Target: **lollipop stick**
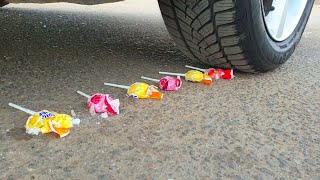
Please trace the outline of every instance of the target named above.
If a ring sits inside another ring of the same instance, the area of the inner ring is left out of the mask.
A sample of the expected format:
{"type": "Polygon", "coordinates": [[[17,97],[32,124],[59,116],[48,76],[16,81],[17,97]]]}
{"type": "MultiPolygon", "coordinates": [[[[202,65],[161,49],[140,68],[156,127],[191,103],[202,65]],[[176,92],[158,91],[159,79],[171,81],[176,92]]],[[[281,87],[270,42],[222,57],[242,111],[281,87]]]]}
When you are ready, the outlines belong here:
{"type": "Polygon", "coordinates": [[[91,96],[83,92],[79,91],[77,91],[77,93],[89,99],[91,96]]]}
{"type": "Polygon", "coordinates": [[[36,112],[29,109],[27,109],[13,103],[9,103],[8,105],[14,108],[22,111],[28,114],[32,115],[36,114],[36,112]]]}
{"type": "Polygon", "coordinates": [[[143,79],[148,80],[156,82],[159,82],[160,80],[146,77],[142,76],[140,77],[143,79]]]}
{"type": "Polygon", "coordinates": [[[187,65],[184,66],[190,69],[198,70],[204,72],[207,70],[205,69],[203,69],[191,66],[187,65]]]}
{"type": "Polygon", "coordinates": [[[159,74],[170,75],[176,76],[180,76],[185,77],[186,75],[181,73],[177,73],[165,72],[159,72],[159,74]]]}
{"type": "Polygon", "coordinates": [[[129,86],[121,85],[109,83],[104,83],[104,85],[111,86],[112,87],[116,87],[124,89],[128,89],[131,87],[129,86]]]}

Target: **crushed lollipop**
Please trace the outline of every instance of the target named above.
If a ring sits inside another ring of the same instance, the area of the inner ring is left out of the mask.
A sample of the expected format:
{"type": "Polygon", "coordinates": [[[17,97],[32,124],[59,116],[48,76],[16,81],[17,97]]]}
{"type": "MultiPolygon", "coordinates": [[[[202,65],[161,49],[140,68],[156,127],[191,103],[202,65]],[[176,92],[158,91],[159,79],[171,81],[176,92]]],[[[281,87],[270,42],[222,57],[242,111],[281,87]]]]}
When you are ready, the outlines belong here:
{"type": "Polygon", "coordinates": [[[47,121],[46,119],[51,119],[56,116],[55,115],[48,111],[44,110],[39,112],[29,117],[27,121],[25,126],[26,130],[26,133],[32,135],[38,135],[38,134],[43,131],[41,130],[45,125],[45,119],[47,121]]]}
{"type": "Polygon", "coordinates": [[[160,92],[159,91],[157,87],[152,85],[149,85],[145,83],[138,82],[133,84],[128,88],[127,94],[131,97],[138,99],[144,99],[148,98],[155,99],[161,99],[163,98],[163,94],[160,92]]]}
{"type": "Polygon", "coordinates": [[[72,121],[72,117],[68,115],[64,114],[57,114],[56,116],[51,119],[48,119],[44,120],[45,124],[43,128],[42,129],[42,133],[48,133],[52,132],[56,133],[62,138],[68,135],[70,132],[69,127],[70,129],[73,125],[72,121]]]}
{"type": "Polygon", "coordinates": [[[94,115],[98,113],[101,114],[102,117],[108,117],[108,113],[110,115],[117,115],[120,113],[119,106],[120,108],[120,104],[119,99],[114,99],[110,96],[111,95],[98,93],[93,95],[88,99],[87,106],[91,114],[94,115]]]}
{"type": "Polygon", "coordinates": [[[185,76],[185,79],[188,81],[196,82],[205,84],[209,85],[212,84],[212,78],[209,76],[208,75],[196,70],[191,70],[187,72],[185,76]]]}
{"type": "Polygon", "coordinates": [[[53,132],[57,133],[60,137],[61,138],[67,136],[70,132],[69,128],[73,127],[72,117],[68,115],[64,114],[60,114],[52,113],[46,110],[43,110],[29,117],[29,118],[26,123],[25,127],[26,129],[26,133],[32,135],[38,135],[40,132],[44,134],[48,133],[53,132]]]}
{"type": "Polygon", "coordinates": [[[50,112],[46,110],[45,110],[38,112],[33,111],[20,106],[13,103],[9,103],[8,105],[14,108],[22,111],[30,115],[31,115],[28,119],[25,125],[26,131],[27,134],[34,135],[38,135],[40,132],[44,134],[48,133],[53,132],[57,133],[60,137],[60,138],[64,137],[70,133],[69,128],[70,128],[74,125],[78,125],[80,123],[80,119],[76,118],[74,120],[71,116],[64,114],[59,114],[50,112]]]}
{"type": "Polygon", "coordinates": [[[159,87],[163,90],[168,91],[175,91],[179,90],[182,84],[182,82],[180,76],[179,76],[176,78],[171,76],[167,76],[165,77],[161,79],[160,79],[159,83],[159,87]]]}

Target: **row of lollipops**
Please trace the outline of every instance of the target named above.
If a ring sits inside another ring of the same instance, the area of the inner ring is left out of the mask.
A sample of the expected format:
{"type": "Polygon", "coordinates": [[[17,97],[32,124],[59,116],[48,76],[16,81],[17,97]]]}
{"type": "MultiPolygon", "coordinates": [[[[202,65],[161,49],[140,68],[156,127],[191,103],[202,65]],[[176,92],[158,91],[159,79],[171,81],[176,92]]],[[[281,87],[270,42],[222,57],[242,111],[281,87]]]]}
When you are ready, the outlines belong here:
{"type": "MultiPolygon", "coordinates": [[[[20,106],[13,103],[9,103],[9,106],[31,115],[28,119],[25,125],[26,133],[32,135],[38,135],[40,132],[44,134],[53,132],[59,135],[60,138],[64,137],[70,133],[69,129],[75,125],[80,125],[80,119],[75,117],[75,112],[72,116],[65,114],[61,114],[44,110],[37,112],[20,106]]],[[[143,76],[140,78],[158,83],[159,88],[164,91],[178,91],[181,87],[182,84],[181,77],[184,77],[186,81],[206,84],[207,85],[211,85],[213,80],[222,79],[232,80],[234,77],[232,69],[225,70],[212,68],[208,69],[203,69],[186,65],[186,67],[192,69],[186,73],[158,72],[161,74],[166,75],[170,75],[172,76],[167,76],[160,79],[155,79],[143,76]]],[[[99,115],[104,118],[106,118],[110,115],[116,115],[120,114],[120,103],[119,99],[114,99],[108,94],[97,93],[92,95],[89,95],[81,91],[77,91],[77,93],[87,98],[87,107],[91,115],[99,115]]],[[[137,99],[162,99],[163,95],[156,86],[140,82],[137,82],[129,86],[110,83],[104,83],[104,85],[126,89],[128,96],[137,99]]]]}

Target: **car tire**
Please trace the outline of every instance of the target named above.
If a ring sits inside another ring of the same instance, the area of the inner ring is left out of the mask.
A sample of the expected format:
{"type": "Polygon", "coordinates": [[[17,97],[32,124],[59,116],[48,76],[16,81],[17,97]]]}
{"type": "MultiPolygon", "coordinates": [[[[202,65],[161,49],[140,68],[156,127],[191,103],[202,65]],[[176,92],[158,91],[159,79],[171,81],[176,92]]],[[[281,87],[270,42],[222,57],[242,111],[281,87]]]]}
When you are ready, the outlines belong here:
{"type": "Polygon", "coordinates": [[[237,0],[158,0],[162,15],[167,28],[173,40],[179,49],[186,55],[193,60],[200,61],[214,67],[227,68],[231,68],[245,72],[249,72],[253,73],[270,71],[276,68],[285,62],[292,55],[303,33],[313,6],[314,0],[308,0],[300,19],[297,25],[289,37],[281,41],[274,40],[269,34],[265,23],[263,5],[262,0],[235,1],[237,0]]]}

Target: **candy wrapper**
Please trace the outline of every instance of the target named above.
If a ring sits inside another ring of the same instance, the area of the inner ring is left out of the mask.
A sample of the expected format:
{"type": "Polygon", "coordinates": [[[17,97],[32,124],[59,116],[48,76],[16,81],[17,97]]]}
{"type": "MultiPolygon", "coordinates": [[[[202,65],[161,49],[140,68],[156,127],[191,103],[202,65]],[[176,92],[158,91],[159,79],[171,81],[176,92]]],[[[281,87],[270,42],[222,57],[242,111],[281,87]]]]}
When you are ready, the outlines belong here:
{"type": "Polygon", "coordinates": [[[108,86],[116,87],[124,89],[127,89],[127,94],[131,97],[135,98],[136,99],[145,99],[149,98],[154,99],[161,99],[163,98],[163,94],[160,92],[156,86],[146,84],[146,83],[137,82],[129,86],[121,85],[109,83],[103,83],[108,86]]]}
{"type": "Polygon", "coordinates": [[[207,69],[203,69],[191,66],[186,65],[185,67],[196,70],[201,71],[208,75],[209,76],[213,79],[223,79],[230,80],[234,78],[235,77],[233,73],[233,69],[229,69],[225,70],[212,68],[207,69]]]}
{"type": "Polygon", "coordinates": [[[199,71],[195,70],[191,70],[189,71],[185,74],[178,73],[164,72],[158,72],[161,74],[172,75],[186,77],[184,78],[188,81],[194,82],[201,83],[208,85],[211,85],[212,83],[212,78],[205,74],[199,71]]]}
{"type": "Polygon", "coordinates": [[[235,77],[233,73],[233,69],[227,69],[229,70],[224,70],[224,72],[221,76],[222,79],[230,80],[234,78],[235,77]]]}
{"type": "Polygon", "coordinates": [[[140,77],[143,79],[153,81],[158,83],[160,88],[161,89],[165,91],[175,91],[179,90],[182,84],[182,82],[180,76],[177,76],[177,78],[169,76],[164,77],[160,79],[161,80],[146,77],[142,76],[140,77]]]}
{"type": "Polygon", "coordinates": [[[79,91],[77,91],[77,93],[87,98],[88,98],[87,105],[87,107],[92,116],[93,115],[99,114],[104,118],[108,117],[108,115],[118,115],[120,112],[120,104],[119,99],[113,99],[110,95],[97,93],[91,96],[83,92],[79,91]]]}
{"type": "Polygon", "coordinates": [[[26,113],[31,115],[28,119],[25,125],[26,131],[27,134],[34,135],[38,135],[40,132],[44,134],[52,132],[56,133],[62,138],[68,135],[70,132],[69,128],[73,127],[74,124],[78,124],[79,123],[79,119],[74,119],[70,116],[65,114],[59,114],[51,112],[45,110],[38,112],[33,111],[22,107],[12,103],[9,103],[9,106],[20,110],[26,113]]]}

